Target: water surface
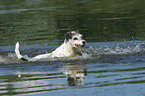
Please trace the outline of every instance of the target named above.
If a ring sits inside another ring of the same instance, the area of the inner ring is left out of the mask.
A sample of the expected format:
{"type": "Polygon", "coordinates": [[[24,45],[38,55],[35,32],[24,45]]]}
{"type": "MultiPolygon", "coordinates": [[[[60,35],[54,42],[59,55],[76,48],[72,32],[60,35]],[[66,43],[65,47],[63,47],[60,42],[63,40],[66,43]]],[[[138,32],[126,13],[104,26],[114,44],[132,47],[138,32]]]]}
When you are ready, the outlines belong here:
{"type": "Polygon", "coordinates": [[[144,21],[145,23],[144,14],[144,2],[137,0],[132,1],[126,0],[128,1],[112,0],[114,1],[106,0],[97,1],[93,0],[71,0],[67,1],[63,0],[61,1],[55,0],[51,1],[45,0],[11,0],[13,1],[5,0],[1,0],[0,3],[0,69],[0,95],[15,95],[48,96],[52,96],[50,95],[59,96],[107,96],[145,96],[145,86],[144,88],[145,80],[145,36],[144,21]],[[88,43],[82,51],[84,56],[80,56],[71,58],[57,58],[32,62],[25,62],[18,60],[14,52],[16,42],[20,42],[20,50],[22,54],[32,57],[37,55],[51,52],[61,45],[63,42],[65,33],[73,30],[79,30],[83,37],[88,43]]]}

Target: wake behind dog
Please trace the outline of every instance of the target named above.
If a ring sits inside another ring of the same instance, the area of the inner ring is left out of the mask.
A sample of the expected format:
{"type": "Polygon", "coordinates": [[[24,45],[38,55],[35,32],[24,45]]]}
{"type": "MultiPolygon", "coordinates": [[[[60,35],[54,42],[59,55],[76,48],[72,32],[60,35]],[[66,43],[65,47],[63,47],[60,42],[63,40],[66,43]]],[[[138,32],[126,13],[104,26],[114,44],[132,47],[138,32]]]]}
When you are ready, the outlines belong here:
{"type": "Polygon", "coordinates": [[[17,42],[15,48],[15,52],[18,58],[19,59],[23,61],[33,61],[45,59],[49,58],[60,57],[71,57],[80,56],[82,55],[81,50],[86,44],[86,41],[82,39],[82,34],[79,34],[79,33],[75,31],[70,31],[72,32],[67,32],[65,35],[65,39],[63,44],[52,52],[52,53],[45,54],[41,54],[36,56],[32,58],[31,58],[24,56],[21,55],[19,49],[19,42],[17,42]]]}

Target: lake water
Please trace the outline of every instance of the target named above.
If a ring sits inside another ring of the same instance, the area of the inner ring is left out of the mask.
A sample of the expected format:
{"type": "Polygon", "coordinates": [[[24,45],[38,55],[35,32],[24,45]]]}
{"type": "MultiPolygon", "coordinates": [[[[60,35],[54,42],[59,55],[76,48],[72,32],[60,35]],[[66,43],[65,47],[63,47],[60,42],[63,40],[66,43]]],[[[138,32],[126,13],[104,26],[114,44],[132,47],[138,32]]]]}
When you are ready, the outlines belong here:
{"type": "Polygon", "coordinates": [[[145,26],[144,1],[140,0],[92,0],[22,0],[1,0],[0,3],[0,95],[5,96],[9,95],[34,96],[145,96],[145,26]],[[73,30],[79,30],[83,37],[87,42],[87,44],[83,50],[83,56],[72,57],[68,58],[56,58],[47,60],[30,62],[26,62],[18,60],[14,52],[16,42],[20,42],[20,50],[22,54],[32,57],[40,54],[52,52],[63,43],[65,33],[73,30]]]}

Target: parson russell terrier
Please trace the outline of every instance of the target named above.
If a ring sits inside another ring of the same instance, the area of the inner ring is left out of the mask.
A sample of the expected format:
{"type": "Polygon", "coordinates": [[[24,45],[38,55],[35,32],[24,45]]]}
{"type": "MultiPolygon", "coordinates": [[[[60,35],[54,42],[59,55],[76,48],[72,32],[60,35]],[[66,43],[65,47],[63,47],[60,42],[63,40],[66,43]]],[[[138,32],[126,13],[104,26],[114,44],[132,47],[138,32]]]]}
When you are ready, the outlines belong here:
{"type": "Polygon", "coordinates": [[[32,58],[31,58],[24,56],[21,55],[19,49],[19,42],[16,43],[15,48],[15,52],[19,60],[20,59],[23,61],[33,61],[45,59],[49,58],[60,57],[74,57],[78,55],[79,56],[81,56],[82,55],[81,50],[86,44],[86,41],[82,39],[82,35],[75,31],[70,31],[72,32],[67,32],[65,35],[65,39],[63,44],[51,53],[43,54],[38,55],[32,58]]]}

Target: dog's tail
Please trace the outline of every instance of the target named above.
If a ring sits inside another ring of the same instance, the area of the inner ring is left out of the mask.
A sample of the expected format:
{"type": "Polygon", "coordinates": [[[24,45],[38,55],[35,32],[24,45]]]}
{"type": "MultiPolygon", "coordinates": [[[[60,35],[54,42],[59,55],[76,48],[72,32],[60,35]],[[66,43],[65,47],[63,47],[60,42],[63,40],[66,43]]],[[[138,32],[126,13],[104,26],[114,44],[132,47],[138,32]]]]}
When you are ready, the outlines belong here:
{"type": "Polygon", "coordinates": [[[19,49],[19,42],[17,42],[15,46],[15,52],[19,60],[20,59],[24,61],[28,61],[28,59],[21,55],[19,49]]]}

